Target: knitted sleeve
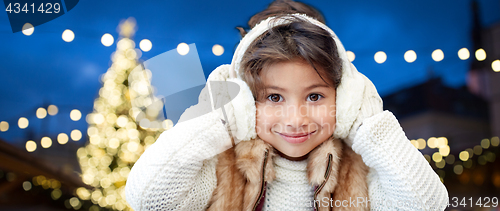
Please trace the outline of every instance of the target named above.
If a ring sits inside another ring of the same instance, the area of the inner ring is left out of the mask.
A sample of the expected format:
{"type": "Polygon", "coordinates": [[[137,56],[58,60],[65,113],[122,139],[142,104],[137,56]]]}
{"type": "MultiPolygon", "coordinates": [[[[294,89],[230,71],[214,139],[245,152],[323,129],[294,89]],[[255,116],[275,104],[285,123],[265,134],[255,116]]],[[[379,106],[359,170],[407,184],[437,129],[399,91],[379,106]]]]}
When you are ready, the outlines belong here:
{"type": "MultiPolygon", "coordinates": [[[[162,133],[155,143],[147,149],[133,167],[129,175],[126,186],[126,199],[133,209],[137,211],[146,210],[205,210],[216,184],[215,166],[217,161],[216,155],[230,144],[231,140],[225,127],[221,120],[221,113],[219,109],[199,117],[179,123],[172,128],[162,133]]],[[[196,109],[196,105],[185,111],[196,109]]]]}
{"type": "Polygon", "coordinates": [[[437,175],[420,152],[411,144],[394,115],[390,111],[385,111],[365,120],[357,132],[352,147],[354,151],[362,156],[363,160],[370,169],[368,177],[369,193],[371,210],[444,210],[448,202],[448,194],[446,188],[437,175]]]}

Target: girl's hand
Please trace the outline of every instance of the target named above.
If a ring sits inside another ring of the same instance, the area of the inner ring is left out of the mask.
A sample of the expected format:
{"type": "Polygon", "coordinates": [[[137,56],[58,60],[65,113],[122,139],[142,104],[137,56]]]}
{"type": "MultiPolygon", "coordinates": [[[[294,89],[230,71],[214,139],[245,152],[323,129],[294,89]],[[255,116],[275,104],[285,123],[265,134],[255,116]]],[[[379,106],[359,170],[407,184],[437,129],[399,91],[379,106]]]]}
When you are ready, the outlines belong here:
{"type": "Polygon", "coordinates": [[[239,141],[252,139],[256,137],[255,126],[255,119],[256,111],[255,102],[249,87],[245,82],[240,79],[234,78],[230,78],[229,73],[230,65],[221,65],[213,71],[208,78],[207,85],[202,91],[199,97],[199,104],[190,108],[181,116],[179,122],[191,119],[202,115],[209,112],[218,112],[221,120],[227,127],[229,134],[234,140],[234,144],[237,144],[239,141]]]}

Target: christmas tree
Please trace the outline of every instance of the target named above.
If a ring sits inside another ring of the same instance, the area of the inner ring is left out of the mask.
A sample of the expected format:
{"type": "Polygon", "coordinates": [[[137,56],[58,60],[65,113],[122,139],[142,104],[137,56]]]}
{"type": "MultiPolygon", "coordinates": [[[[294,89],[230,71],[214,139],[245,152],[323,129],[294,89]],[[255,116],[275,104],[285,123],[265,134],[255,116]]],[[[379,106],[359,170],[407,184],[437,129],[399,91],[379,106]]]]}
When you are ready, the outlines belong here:
{"type": "Polygon", "coordinates": [[[89,141],[85,147],[80,148],[77,152],[82,171],[83,182],[95,188],[91,190],[79,188],[76,194],[83,200],[89,200],[103,208],[118,210],[131,210],[125,199],[125,185],[130,169],[145,149],[153,143],[160,133],[172,125],[170,120],[161,120],[163,104],[154,95],[150,82],[151,73],[143,68],[138,59],[142,53],[139,49],[135,49],[135,43],[132,39],[136,29],[136,25],[133,17],[121,22],[119,26],[120,37],[116,45],[116,50],[112,55],[112,65],[101,78],[103,85],[99,92],[99,96],[94,103],[94,111],[87,116],[89,141]]]}

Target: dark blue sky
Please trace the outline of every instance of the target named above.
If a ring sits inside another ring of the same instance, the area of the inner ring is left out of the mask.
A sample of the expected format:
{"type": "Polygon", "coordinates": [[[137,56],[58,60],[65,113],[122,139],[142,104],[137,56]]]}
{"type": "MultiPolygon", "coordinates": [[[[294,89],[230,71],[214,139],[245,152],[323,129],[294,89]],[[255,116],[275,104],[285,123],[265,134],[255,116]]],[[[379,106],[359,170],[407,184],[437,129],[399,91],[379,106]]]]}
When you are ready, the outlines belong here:
{"type": "MultiPolygon", "coordinates": [[[[31,37],[20,33],[12,33],[6,12],[0,12],[0,121],[9,121],[10,129],[6,132],[0,132],[0,138],[22,145],[26,142],[27,131],[33,132],[35,138],[45,135],[56,135],[61,132],[68,133],[75,128],[86,132],[87,125],[84,118],[77,122],[71,122],[69,112],[73,109],[80,109],[84,116],[93,110],[93,102],[101,85],[98,79],[109,67],[111,53],[115,51],[118,34],[116,29],[120,20],[133,16],[137,21],[138,30],[134,39],[137,44],[143,39],[149,39],[153,44],[152,50],[143,53],[142,60],[146,60],[164,52],[174,49],[180,42],[195,43],[206,75],[220,64],[230,63],[233,51],[240,37],[234,26],[245,26],[250,17],[267,6],[272,1],[234,1],[230,0],[214,1],[187,0],[183,1],[94,1],[80,1],[75,8],[57,19],[36,27],[31,37]],[[52,103],[59,107],[59,114],[42,120],[37,119],[35,115],[36,108],[52,103]],[[107,48],[101,44],[101,36],[106,33],[112,34],[116,42],[107,48]],[[75,39],[68,43],[62,40],[61,35],[66,28],[75,32],[75,39]],[[28,117],[31,126],[21,131],[16,124],[19,117],[28,117]],[[222,56],[213,55],[211,49],[214,44],[221,44],[226,49],[222,56]]],[[[416,1],[388,0],[366,1],[358,0],[342,1],[304,1],[322,11],[329,26],[337,33],[347,50],[353,51],[356,55],[354,63],[358,69],[372,80],[382,96],[427,80],[429,68],[442,78],[447,85],[456,87],[464,84],[468,66],[473,57],[463,62],[457,56],[457,51],[465,46],[473,52],[470,36],[472,17],[470,0],[422,0],[416,1]],[[377,65],[372,56],[378,51],[385,51],[388,57],[385,63],[377,65]],[[402,57],[408,49],[417,52],[417,61],[408,64],[402,57]],[[442,62],[434,62],[431,58],[432,50],[443,49],[445,56],[442,62]]],[[[482,26],[487,27],[500,21],[500,0],[479,0],[482,26]]]]}

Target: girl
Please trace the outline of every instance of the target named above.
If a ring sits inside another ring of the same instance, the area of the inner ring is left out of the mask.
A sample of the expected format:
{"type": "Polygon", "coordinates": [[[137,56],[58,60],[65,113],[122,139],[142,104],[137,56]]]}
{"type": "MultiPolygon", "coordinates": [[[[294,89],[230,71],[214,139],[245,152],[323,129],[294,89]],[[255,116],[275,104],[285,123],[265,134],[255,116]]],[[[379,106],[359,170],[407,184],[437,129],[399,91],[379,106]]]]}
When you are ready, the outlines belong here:
{"type": "Polygon", "coordinates": [[[126,197],[133,209],[137,210],[444,210],[448,201],[448,195],[446,189],[420,152],[408,141],[397,120],[389,111],[382,111],[382,102],[373,84],[348,61],[345,50],[336,35],[324,23],[322,16],[314,9],[304,4],[286,0],[273,2],[267,9],[251,18],[249,22],[252,30],[242,38],[234,54],[231,65],[220,66],[210,74],[207,85],[211,85],[200,94],[199,104],[186,110],[176,126],[162,134],[154,144],[144,152],[131,171],[126,186],[126,197]],[[231,102],[200,117],[182,121],[210,105],[214,108],[226,100],[230,94],[222,88],[213,85],[216,80],[239,85],[239,93],[231,102]]]}

